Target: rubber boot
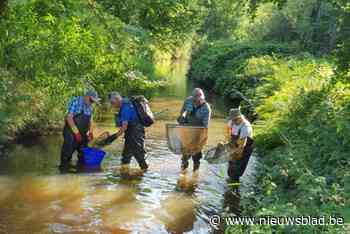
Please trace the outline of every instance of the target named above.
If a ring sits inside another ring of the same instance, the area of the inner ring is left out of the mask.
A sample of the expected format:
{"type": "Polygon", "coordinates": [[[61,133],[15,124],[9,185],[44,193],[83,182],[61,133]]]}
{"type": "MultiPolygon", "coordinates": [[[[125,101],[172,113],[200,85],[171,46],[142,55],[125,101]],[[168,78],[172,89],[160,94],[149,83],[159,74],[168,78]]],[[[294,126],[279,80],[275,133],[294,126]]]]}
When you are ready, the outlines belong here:
{"type": "Polygon", "coordinates": [[[60,173],[66,173],[70,171],[71,171],[71,170],[76,168],[74,165],[70,164],[60,164],[58,168],[59,168],[60,173]]]}
{"type": "Polygon", "coordinates": [[[61,159],[61,161],[59,167],[58,167],[61,173],[64,173],[69,171],[70,170],[76,168],[74,167],[76,166],[72,165],[71,160],[70,158],[66,157],[63,156],[61,159]]]}
{"type": "Polygon", "coordinates": [[[183,159],[181,164],[181,168],[182,172],[180,173],[185,174],[187,173],[187,169],[189,165],[189,164],[188,160],[185,160],[183,159]]]}
{"type": "Polygon", "coordinates": [[[195,173],[199,170],[200,166],[200,161],[194,161],[193,164],[193,172],[195,173]]]}
{"type": "Polygon", "coordinates": [[[145,161],[139,165],[143,172],[146,172],[149,166],[148,165],[145,161]]]}

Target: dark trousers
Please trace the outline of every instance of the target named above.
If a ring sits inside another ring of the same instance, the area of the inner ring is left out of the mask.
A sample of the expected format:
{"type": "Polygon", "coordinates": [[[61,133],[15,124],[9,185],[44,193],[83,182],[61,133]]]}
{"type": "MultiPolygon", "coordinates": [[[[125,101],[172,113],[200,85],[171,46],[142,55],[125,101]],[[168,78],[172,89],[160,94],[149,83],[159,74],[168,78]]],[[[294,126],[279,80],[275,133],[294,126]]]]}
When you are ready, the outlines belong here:
{"type": "Polygon", "coordinates": [[[228,170],[228,174],[231,179],[235,180],[239,180],[239,179],[244,173],[248,164],[250,158],[253,151],[253,139],[252,141],[249,137],[246,145],[244,149],[242,154],[242,158],[238,160],[231,160],[229,161],[228,170]]]}
{"type": "Polygon", "coordinates": [[[66,126],[64,129],[63,133],[64,141],[61,150],[61,167],[69,166],[71,164],[72,156],[77,150],[78,154],[78,162],[81,162],[82,158],[82,149],[83,147],[87,147],[88,143],[88,139],[87,139],[86,135],[83,135],[83,140],[81,144],[77,143],[71,130],[66,126]]]}
{"type": "Polygon", "coordinates": [[[60,168],[64,169],[70,166],[72,158],[73,153],[76,151],[78,152],[78,162],[81,163],[82,161],[83,154],[82,153],[82,148],[87,147],[88,143],[88,139],[87,135],[86,135],[89,128],[91,117],[92,116],[85,115],[81,113],[82,114],[75,115],[73,119],[79,131],[82,136],[82,143],[78,143],[75,139],[74,134],[66,122],[63,131],[63,136],[64,140],[61,151],[61,161],[60,168]]]}
{"type": "Polygon", "coordinates": [[[188,168],[189,164],[189,159],[192,158],[193,162],[193,171],[195,171],[199,169],[200,165],[200,160],[202,157],[202,152],[199,152],[199,153],[192,155],[183,155],[182,158],[182,170],[184,170],[188,168]]]}
{"type": "Polygon", "coordinates": [[[141,168],[141,169],[145,169],[149,168],[145,160],[145,155],[146,153],[144,140],[145,142],[145,131],[144,126],[138,123],[136,124],[129,124],[127,129],[125,133],[125,141],[123,150],[122,155],[122,161],[121,159],[122,164],[130,164],[131,158],[134,157],[138,163],[141,168]]]}

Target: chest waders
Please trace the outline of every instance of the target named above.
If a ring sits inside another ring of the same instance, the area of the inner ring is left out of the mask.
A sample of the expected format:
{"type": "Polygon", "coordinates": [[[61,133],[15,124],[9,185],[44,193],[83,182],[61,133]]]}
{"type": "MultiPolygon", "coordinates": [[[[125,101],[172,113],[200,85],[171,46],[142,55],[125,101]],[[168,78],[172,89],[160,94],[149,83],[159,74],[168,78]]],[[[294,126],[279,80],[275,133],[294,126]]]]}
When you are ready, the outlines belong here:
{"type": "MultiPolygon", "coordinates": [[[[232,160],[232,158],[229,162],[228,169],[228,174],[230,178],[234,180],[239,181],[239,178],[243,175],[249,161],[251,155],[253,151],[253,146],[254,140],[249,137],[247,137],[247,141],[242,153],[242,157],[240,159],[236,160],[232,160]]],[[[239,129],[238,135],[232,135],[231,138],[231,143],[233,147],[236,147],[240,136],[240,131],[239,129]]]]}
{"type": "MultiPolygon", "coordinates": [[[[200,161],[202,157],[202,152],[199,152],[193,155],[184,155],[182,156],[182,160],[181,169],[184,170],[188,168],[189,164],[189,159],[192,158],[193,162],[193,171],[197,171],[199,169],[200,165],[200,161]]],[[[193,126],[203,126],[203,125],[202,121],[198,118],[197,118],[196,114],[197,112],[205,103],[200,106],[196,107],[195,107],[188,117],[188,125],[193,126]]]]}
{"type": "Polygon", "coordinates": [[[145,153],[146,155],[145,146],[145,127],[138,121],[134,121],[136,122],[129,122],[128,125],[127,129],[125,132],[124,137],[125,139],[124,146],[122,154],[122,158],[121,161],[123,165],[127,165],[130,164],[131,158],[134,157],[139,165],[141,169],[145,170],[149,167],[148,166],[145,160],[145,153]]]}
{"type": "Polygon", "coordinates": [[[87,132],[88,132],[90,125],[91,117],[92,116],[81,113],[79,114],[74,116],[73,118],[74,122],[78,129],[82,137],[82,142],[78,143],[75,139],[73,132],[66,121],[63,131],[64,142],[61,151],[61,163],[60,168],[68,168],[71,162],[73,153],[76,151],[78,152],[78,163],[81,163],[82,157],[82,148],[87,146],[88,142],[87,132]]]}

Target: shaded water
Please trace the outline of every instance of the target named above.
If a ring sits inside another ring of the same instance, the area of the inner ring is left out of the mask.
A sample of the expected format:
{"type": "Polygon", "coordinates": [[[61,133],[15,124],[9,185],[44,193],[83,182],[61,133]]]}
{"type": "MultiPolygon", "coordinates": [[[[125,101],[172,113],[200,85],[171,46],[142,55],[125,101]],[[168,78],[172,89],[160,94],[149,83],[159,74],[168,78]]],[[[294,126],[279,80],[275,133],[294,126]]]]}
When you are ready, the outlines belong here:
{"type": "MultiPolygon", "coordinates": [[[[119,168],[122,145],[122,139],[109,146],[105,147],[107,154],[100,171],[59,174],[57,167],[59,161],[62,136],[53,136],[34,139],[24,144],[14,145],[0,160],[0,233],[126,233],[209,233],[211,229],[208,223],[209,217],[222,211],[224,207],[229,206],[234,212],[239,212],[239,198],[232,193],[226,182],[226,164],[212,165],[203,160],[198,177],[191,174],[180,175],[180,156],[172,154],[167,147],[165,136],[165,124],[175,120],[182,105],[185,87],[179,82],[181,95],[169,92],[172,97],[155,98],[152,102],[152,109],[156,112],[164,109],[168,109],[152,127],[147,129],[147,138],[146,142],[147,158],[150,168],[142,177],[135,161],[131,162],[134,169],[128,178],[121,176],[119,168]]],[[[220,112],[214,110],[214,117],[210,124],[208,145],[207,149],[215,145],[223,139],[224,118],[220,112]]],[[[247,192],[254,181],[253,174],[256,158],[252,157],[245,174],[242,179],[241,193],[247,192]]],[[[96,135],[104,131],[116,131],[112,119],[112,113],[107,113],[107,117],[105,122],[97,124],[96,135]]],[[[186,69],[180,67],[178,74],[183,79],[186,69]]]]}

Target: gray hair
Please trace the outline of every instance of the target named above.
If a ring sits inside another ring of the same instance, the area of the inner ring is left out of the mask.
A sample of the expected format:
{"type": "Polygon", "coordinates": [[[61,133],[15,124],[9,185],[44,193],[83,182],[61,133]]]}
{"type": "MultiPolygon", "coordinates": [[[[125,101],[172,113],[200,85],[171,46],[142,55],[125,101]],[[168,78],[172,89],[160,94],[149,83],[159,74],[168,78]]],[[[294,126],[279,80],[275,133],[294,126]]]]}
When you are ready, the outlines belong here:
{"type": "Polygon", "coordinates": [[[195,88],[192,92],[192,96],[195,97],[197,97],[202,100],[205,100],[205,96],[204,91],[200,88],[195,88]]]}
{"type": "Polygon", "coordinates": [[[110,93],[109,96],[109,100],[112,101],[117,99],[121,99],[122,97],[118,92],[114,91],[110,93]]]}

